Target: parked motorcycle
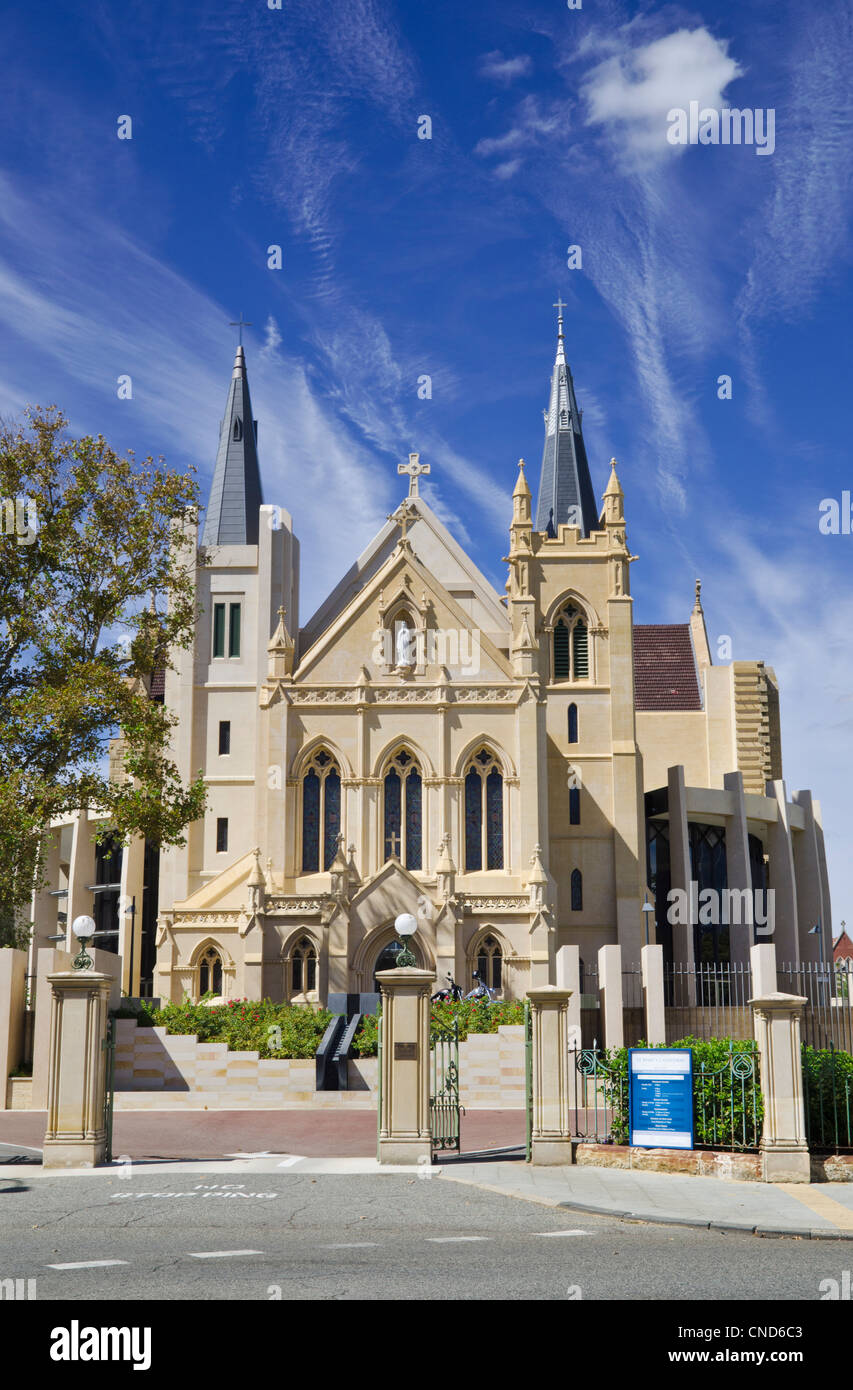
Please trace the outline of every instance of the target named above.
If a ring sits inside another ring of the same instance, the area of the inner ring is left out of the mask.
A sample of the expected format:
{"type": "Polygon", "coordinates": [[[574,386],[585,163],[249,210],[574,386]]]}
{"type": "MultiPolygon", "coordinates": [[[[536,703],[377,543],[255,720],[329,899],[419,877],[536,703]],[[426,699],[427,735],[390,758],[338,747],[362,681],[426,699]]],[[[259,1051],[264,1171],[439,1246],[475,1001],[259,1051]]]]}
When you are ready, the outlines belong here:
{"type": "Polygon", "coordinates": [[[457,985],[453,979],[452,975],[448,972],[447,977],[448,985],[434,994],[431,998],[433,1002],[460,1002],[463,998],[463,991],[461,986],[457,985]]]}

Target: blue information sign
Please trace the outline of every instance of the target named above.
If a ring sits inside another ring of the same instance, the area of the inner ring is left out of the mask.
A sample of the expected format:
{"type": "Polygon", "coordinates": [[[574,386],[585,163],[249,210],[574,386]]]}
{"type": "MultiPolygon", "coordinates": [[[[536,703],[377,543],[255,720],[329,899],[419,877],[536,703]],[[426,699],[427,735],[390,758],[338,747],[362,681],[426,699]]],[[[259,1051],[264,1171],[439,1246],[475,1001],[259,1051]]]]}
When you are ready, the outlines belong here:
{"type": "Polygon", "coordinates": [[[693,1149],[693,1081],[691,1049],[633,1049],[629,1050],[629,1142],[631,1146],[693,1149]]]}

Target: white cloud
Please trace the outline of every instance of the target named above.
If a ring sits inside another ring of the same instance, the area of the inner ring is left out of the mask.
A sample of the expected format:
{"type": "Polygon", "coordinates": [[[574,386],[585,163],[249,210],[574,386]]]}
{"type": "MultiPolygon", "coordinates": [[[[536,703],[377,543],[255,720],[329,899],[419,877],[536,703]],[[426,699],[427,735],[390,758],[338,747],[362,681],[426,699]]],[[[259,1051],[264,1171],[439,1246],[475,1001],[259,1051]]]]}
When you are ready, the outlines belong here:
{"type": "Polygon", "coordinates": [[[682,29],[639,47],[627,47],[598,65],[587,77],[583,90],[589,107],[587,123],[614,127],[634,153],[665,155],[686,147],[669,145],[666,138],[668,112],[673,108],[688,109],[690,101],[698,101],[701,107],[720,108],[726,86],[744,72],[728,54],[728,41],[714,38],[705,27],[692,30],[682,29]]]}
{"type": "Polygon", "coordinates": [[[498,49],[481,56],[479,70],[483,77],[508,85],[519,77],[528,75],[532,69],[532,58],[528,55],[520,55],[507,59],[498,49]]]}
{"type": "Polygon", "coordinates": [[[268,357],[277,351],[282,341],[282,338],[275,319],[272,315],[268,315],[265,325],[265,340],[259,355],[262,357],[268,357]]]}

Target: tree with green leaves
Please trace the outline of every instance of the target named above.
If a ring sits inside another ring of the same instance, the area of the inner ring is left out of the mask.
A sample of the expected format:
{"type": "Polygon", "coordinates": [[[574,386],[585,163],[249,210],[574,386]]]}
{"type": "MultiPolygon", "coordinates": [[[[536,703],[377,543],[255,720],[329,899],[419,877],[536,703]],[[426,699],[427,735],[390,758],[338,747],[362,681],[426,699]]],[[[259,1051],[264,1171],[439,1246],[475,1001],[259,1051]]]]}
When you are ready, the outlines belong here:
{"type": "Polygon", "coordinates": [[[117,454],[102,437],[71,438],[65,417],[54,407],[27,410],[24,422],[0,425],[0,934],[0,945],[20,940],[22,914],[40,877],[45,833],[51,819],[87,806],[103,815],[99,836],[125,842],[135,832],[156,845],[183,845],[186,827],[204,813],[205,791],[201,774],[186,787],[169,753],[174,715],[149,696],[153,675],[169,664],[169,651],[190,645],[197,615],[193,574],[194,531],[186,527],[187,509],[198,507],[195,476],[168,471],[163,461],[117,454]]]}

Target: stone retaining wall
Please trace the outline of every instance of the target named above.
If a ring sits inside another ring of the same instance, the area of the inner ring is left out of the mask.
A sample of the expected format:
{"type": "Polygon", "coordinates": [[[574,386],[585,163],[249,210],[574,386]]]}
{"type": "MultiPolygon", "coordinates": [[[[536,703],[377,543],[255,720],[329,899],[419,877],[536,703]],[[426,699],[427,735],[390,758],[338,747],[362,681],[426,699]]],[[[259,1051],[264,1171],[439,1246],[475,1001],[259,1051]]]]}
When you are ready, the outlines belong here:
{"type": "Polygon", "coordinates": [[[711,1176],[737,1181],[761,1181],[761,1156],[757,1153],[741,1153],[724,1151],[653,1149],[605,1144],[580,1143],[575,1147],[574,1160],[577,1165],[711,1176]]]}
{"type": "MultiPolygon", "coordinates": [[[[199,1042],[195,1035],[168,1034],[164,1027],[140,1028],[133,1019],[117,1019],[116,1024],[115,1081],[115,1110],[162,1108],[224,1109],[285,1108],[305,1106],[376,1108],[377,1058],[365,1058],[348,1062],[350,1089],[343,1092],[314,1090],[315,1059],[261,1060],[257,1051],[230,1052],[225,1043],[199,1042]]],[[[473,1034],[460,1044],[460,1101],[468,1109],[523,1109],[525,1102],[524,1030],[522,1025],[504,1025],[494,1034],[473,1034]]]]}

